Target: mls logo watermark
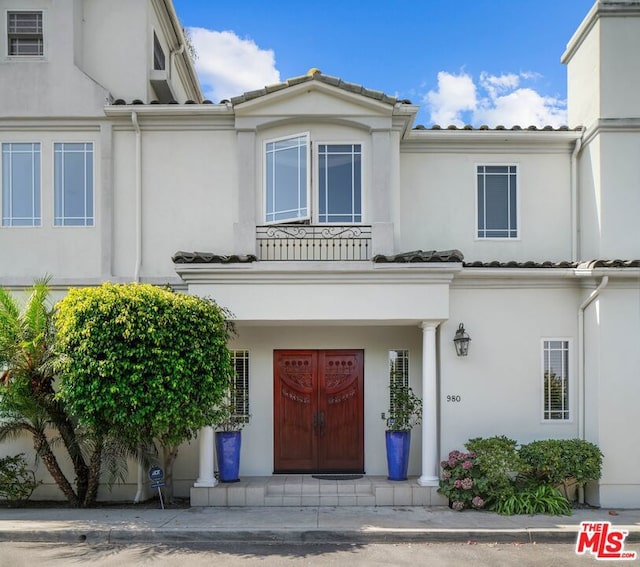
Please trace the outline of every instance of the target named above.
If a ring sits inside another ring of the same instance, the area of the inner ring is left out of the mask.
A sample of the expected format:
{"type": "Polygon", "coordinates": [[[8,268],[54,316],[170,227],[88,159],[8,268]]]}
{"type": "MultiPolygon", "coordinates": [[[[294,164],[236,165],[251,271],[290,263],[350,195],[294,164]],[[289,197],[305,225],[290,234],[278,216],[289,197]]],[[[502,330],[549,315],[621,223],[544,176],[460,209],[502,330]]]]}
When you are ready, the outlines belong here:
{"type": "Polygon", "coordinates": [[[576,554],[582,555],[588,552],[595,556],[599,560],[636,560],[636,551],[626,552],[624,549],[624,542],[629,532],[626,530],[620,530],[613,528],[610,522],[605,521],[599,522],[581,522],[575,549],[576,554]]]}

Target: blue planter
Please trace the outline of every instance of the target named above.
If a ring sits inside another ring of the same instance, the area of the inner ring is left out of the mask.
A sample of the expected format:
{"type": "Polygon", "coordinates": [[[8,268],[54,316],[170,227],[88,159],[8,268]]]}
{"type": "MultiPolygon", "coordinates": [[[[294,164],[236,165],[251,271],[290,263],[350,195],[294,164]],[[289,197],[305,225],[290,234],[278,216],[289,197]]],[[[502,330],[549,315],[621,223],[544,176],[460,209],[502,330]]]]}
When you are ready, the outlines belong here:
{"type": "Polygon", "coordinates": [[[411,435],[411,431],[385,431],[386,441],[387,460],[388,470],[388,480],[399,481],[407,480],[407,476],[411,435]]]}
{"type": "Polygon", "coordinates": [[[216,432],[215,436],[216,450],[219,472],[219,480],[222,482],[239,482],[239,471],[241,440],[241,431],[234,431],[232,432],[216,432]]]}

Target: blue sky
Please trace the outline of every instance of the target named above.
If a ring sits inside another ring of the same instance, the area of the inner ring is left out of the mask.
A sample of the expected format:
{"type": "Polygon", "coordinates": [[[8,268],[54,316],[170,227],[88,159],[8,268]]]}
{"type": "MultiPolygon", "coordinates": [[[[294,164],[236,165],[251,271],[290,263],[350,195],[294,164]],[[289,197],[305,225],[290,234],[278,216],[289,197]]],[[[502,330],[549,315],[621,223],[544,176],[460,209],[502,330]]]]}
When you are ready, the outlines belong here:
{"type": "Polygon", "coordinates": [[[182,25],[189,29],[198,54],[196,66],[206,96],[215,102],[269,84],[304,74],[313,66],[325,73],[409,100],[421,107],[416,124],[465,124],[558,126],[566,123],[566,69],[560,62],[560,57],[573,33],[589,10],[595,0],[441,0],[387,1],[325,0],[321,2],[246,0],[233,3],[223,3],[206,0],[173,0],[182,25]]]}

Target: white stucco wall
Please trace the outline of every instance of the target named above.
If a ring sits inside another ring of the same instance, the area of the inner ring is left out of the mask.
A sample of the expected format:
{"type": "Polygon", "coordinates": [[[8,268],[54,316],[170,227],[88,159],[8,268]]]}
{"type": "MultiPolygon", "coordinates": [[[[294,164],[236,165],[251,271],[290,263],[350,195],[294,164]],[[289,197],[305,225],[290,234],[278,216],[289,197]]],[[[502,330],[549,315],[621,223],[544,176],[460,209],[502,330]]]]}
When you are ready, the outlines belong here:
{"type": "Polygon", "coordinates": [[[579,49],[568,51],[563,61],[567,66],[567,95],[568,99],[567,110],[569,127],[574,128],[580,126],[590,127],[600,115],[601,98],[600,83],[602,70],[600,46],[600,21],[597,21],[587,34],[576,35],[568,46],[579,45],[579,49]]]}
{"type": "Polygon", "coordinates": [[[465,279],[453,284],[451,292],[451,318],[440,327],[440,374],[441,452],[444,457],[452,449],[461,449],[469,438],[505,435],[521,443],[548,438],[571,438],[577,436],[577,312],[580,298],[577,291],[561,283],[539,286],[532,282],[514,285],[504,282],[487,286],[465,279]],[[543,339],[570,340],[570,408],[572,419],[567,422],[543,422],[543,387],[542,344],[543,339]],[[468,357],[457,357],[452,341],[459,322],[463,323],[471,339],[468,357]],[[447,402],[447,396],[460,396],[460,401],[447,402]]]}
{"type": "Polygon", "coordinates": [[[590,140],[583,148],[579,156],[578,163],[579,193],[579,217],[580,221],[579,242],[579,258],[598,258],[602,257],[600,252],[602,236],[602,190],[601,167],[601,140],[599,136],[590,140]]]}
{"type": "Polygon", "coordinates": [[[604,290],[599,300],[592,305],[586,321],[586,353],[588,357],[587,380],[591,387],[587,392],[587,406],[597,418],[587,431],[599,445],[604,454],[602,479],[600,483],[599,498],[602,506],[627,507],[632,503],[637,504],[637,496],[640,490],[637,472],[640,468],[640,454],[634,449],[635,427],[640,397],[640,383],[637,370],[640,366],[640,283],[639,279],[624,283],[614,282],[604,290]]]}
{"type": "MultiPolygon", "coordinates": [[[[487,153],[480,141],[471,146],[462,146],[458,149],[434,149],[420,153],[405,149],[401,155],[400,239],[396,246],[399,251],[460,249],[467,261],[481,260],[520,261],[568,260],[571,256],[571,231],[570,166],[569,153],[548,153],[512,152],[506,147],[499,153],[487,153]],[[517,165],[519,237],[514,239],[477,239],[477,185],[476,174],[478,165],[517,165]]],[[[463,144],[465,132],[460,132],[459,144],[463,144]]]]}
{"type": "MultiPolygon", "coordinates": [[[[171,258],[178,250],[229,253],[233,247],[233,219],[237,216],[235,135],[233,131],[213,131],[197,128],[177,131],[167,126],[158,126],[144,117],[140,117],[142,156],[142,259],[141,276],[149,278],[166,278],[168,282],[177,279],[171,258]]],[[[114,171],[114,244],[113,272],[116,277],[133,278],[135,265],[136,219],[136,161],[135,134],[129,122],[114,132],[114,161],[119,165],[114,171]]]]}
{"type": "Polygon", "coordinates": [[[99,114],[108,97],[108,90],[85,74],[74,63],[76,45],[80,40],[77,36],[78,28],[75,24],[74,0],[20,0],[19,4],[11,0],[0,0],[0,33],[2,37],[0,44],[0,97],[2,108],[0,112],[1,116],[87,116],[99,114]],[[6,11],[11,9],[43,11],[43,23],[44,55],[40,57],[9,57],[7,46],[7,24],[6,11]]]}
{"type": "Polygon", "coordinates": [[[153,39],[149,40],[149,26],[147,14],[147,0],[112,0],[105,2],[98,0],[84,0],[82,8],[84,22],[82,43],[83,47],[80,64],[87,74],[106,87],[115,99],[122,98],[130,102],[136,98],[148,102],[149,85],[148,73],[154,63],[151,58],[153,39]]]}
{"type": "Polygon", "coordinates": [[[40,227],[0,227],[0,276],[5,282],[20,278],[42,277],[47,274],[62,278],[85,278],[100,275],[100,253],[101,249],[100,226],[102,220],[97,197],[101,190],[101,148],[100,135],[97,125],[86,126],[86,131],[70,131],[52,126],[49,130],[29,131],[0,131],[0,142],[40,142],[41,170],[40,196],[42,219],[40,227]],[[94,226],[54,226],[54,144],[58,142],[92,142],[94,167],[94,207],[95,215],[94,226]]]}
{"type": "Polygon", "coordinates": [[[634,131],[624,132],[605,132],[600,135],[601,161],[601,209],[600,258],[640,258],[640,198],[640,127],[634,131]]]}
{"type": "Polygon", "coordinates": [[[635,17],[606,17],[601,19],[601,82],[600,87],[601,95],[601,118],[640,118],[640,105],[637,94],[640,90],[640,62],[636,56],[640,49],[640,11],[636,5],[636,12],[635,17]]]}

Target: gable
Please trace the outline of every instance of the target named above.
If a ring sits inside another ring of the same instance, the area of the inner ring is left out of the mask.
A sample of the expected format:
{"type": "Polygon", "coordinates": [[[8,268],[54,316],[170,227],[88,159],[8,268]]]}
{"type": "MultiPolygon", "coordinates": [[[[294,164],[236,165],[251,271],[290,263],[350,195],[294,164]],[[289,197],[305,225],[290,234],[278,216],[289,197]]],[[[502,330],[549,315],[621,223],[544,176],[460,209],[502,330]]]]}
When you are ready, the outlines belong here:
{"type": "Polygon", "coordinates": [[[325,119],[363,122],[372,127],[389,127],[396,103],[395,99],[374,91],[370,91],[351,84],[347,87],[328,84],[323,81],[310,78],[291,86],[287,83],[276,85],[232,99],[238,126],[246,126],[255,127],[267,123],[283,120],[312,119],[325,119]]]}

